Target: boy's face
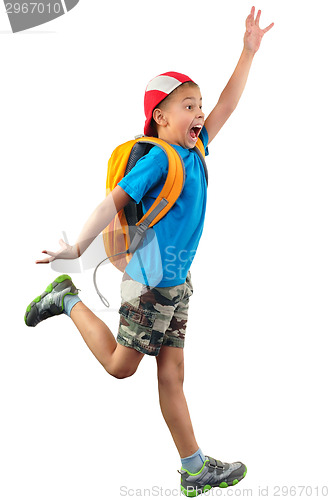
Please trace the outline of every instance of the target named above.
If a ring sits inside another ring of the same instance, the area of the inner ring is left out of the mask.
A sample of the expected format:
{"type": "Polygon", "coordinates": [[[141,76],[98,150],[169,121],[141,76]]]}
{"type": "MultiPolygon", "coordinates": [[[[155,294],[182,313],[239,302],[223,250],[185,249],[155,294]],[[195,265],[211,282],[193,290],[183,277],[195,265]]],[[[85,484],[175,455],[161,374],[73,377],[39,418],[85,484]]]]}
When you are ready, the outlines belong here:
{"type": "Polygon", "coordinates": [[[198,136],[204,124],[204,114],[202,110],[202,99],[199,87],[195,86],[184,85],[179,87],[164,102],[159,111],[162,112],[154,115],[158,124],[158,137],[172,144],[178,145],[187,148],[193,148],[196,144],[198,136]]]}

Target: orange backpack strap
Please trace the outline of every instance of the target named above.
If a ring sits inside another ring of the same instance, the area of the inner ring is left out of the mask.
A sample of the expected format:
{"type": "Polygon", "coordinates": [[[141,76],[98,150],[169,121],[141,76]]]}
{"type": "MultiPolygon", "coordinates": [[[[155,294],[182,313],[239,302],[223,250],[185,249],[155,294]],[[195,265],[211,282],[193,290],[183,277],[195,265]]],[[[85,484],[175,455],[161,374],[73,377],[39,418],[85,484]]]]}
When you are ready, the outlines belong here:
{"type": "Polygon", "coordinates": [[[137,227],[137,231],[128,249],[129,253],[134,253],[144,236],[147,229],[151,227],[164,217],[176,202],[182,191],[185,180],[185,170],[183,162],[180,156],[174,148],[163,140],[157,138],[143,137],[136,141],[156,145],[162,149],[168,158],[168,171],[166,180],[163,187],[158,196],[153,204],[136,225],[137,227]]]}
{"type": "Polygon", "coordinates": [[[200,158],[202,162],[204,170],[206,180],[207,186],[208,184],[208,171],[205,160],[205,149],[203,143],[199,137],[196,144],[196,145],[194,149],[200,158]]]}
{"type": "Polygon", "coordinates": [[[204,159],[205,157],[205,150],[202,140],[199,138],[198,137],[196,145],[194,149],[196,149],[197,148],[202,154],[204,159]]]}

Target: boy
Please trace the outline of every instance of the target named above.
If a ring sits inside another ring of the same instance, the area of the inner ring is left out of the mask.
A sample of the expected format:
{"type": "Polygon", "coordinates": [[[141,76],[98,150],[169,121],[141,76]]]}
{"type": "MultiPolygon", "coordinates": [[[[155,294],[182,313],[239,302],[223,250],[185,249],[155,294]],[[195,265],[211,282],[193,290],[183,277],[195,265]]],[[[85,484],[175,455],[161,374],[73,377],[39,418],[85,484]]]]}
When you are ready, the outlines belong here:
{"type": "MultiPolygon", "coordinates": [[[[260,10],[254,20],[255,10],[253,6],[246,22],[243,51],[233,74],[210,115],[205,120],[200,89],[188,76],[173,72],[160,75],[149,82],[145,95],[145,134],[156,136],[168,142],[180,153],[186,168],[186,180],[180,197],[167,215],[154,226],[156,238],[146,238],[141,247],[134,255],[126,268],[121,287],[122,303],[120,310],[120,322],[117,342],[107,326],[82,303],[70,277],[62,275],[47,287],[46,291],[28,306],[25,318],[27,326],[35,326],[44,319],[65,312],[73,321],[90,349],[109,374],[117,378],[132,376],[145,354],[154,355],[157,361],[159,394],[161,410],[181,458],[181,489],[187,496],[194,496],[216,486],[225,487],[238,483],[246,474],[246,467],[242,462],[224,463],[204,455],[195,438],[183,389],[183,351],[189,299],[193,292],[189,269],[203,229],[206,201],[206,180],[201,160],[193,149],[200,136],[207,153],[207,145],[212,141],[235,108],[244,89],[253,58],[260,45],[263,35],[272,27],[273,23],[263,30],[259,28],[260,10]],[[156,239],[160,258],[154,256],[153,245],[156,239]],[[149,287],[150,280],[155,287],[149,287]]],[[[136,202],[142,201],[144,211],[149,208],[163,185],[167,167],[166,155],[156,147],[137,163],[133,170],[127,175],[95,210],[86,223],[75,245],[71,246],[60,240],[61,250],[57,252],[44,251],[49,257],[36,263],[48,263],[58,258],[71,259],[78,258],[120,210],[132,199],[136,202]]]]}

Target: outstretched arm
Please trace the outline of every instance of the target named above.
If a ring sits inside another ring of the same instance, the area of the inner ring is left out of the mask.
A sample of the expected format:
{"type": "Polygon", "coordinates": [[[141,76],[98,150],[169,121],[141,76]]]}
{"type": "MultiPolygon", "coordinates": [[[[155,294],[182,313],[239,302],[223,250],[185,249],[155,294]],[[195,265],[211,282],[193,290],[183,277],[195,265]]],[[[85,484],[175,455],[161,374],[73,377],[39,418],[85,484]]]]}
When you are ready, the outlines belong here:
{"type": "Polygon", "coordinates": [[[80,257],[92,242],[111,221],[120,210],[126,206],[131,199],[129,195],[119,186],[116,186],[113,191],[109,193],[107,197],[99,204],[86,222],[79,236],[75,245],[71,246],[69,245],[61,239],[60,244],[61,247],[59,251],[55,252],[45,250],[41,252],[50,256],[42,260],[37,260],[36,263],[49,263],[56,259],[74,259],[80,257]]]}
{"type": "Polygon", "coordinates": [[[246,31],[244,37],[244,47],[242,53],[235,69],[230,79],[220,96],[219,101],[206,120],[205,123],[209,138],[209,143],[212,141],[229,117],[236,107],[239,101],[245,87],[251,65],[255,54],[259,49],[263,35],[273,27],[275,23],[271,23],[267,28],[263,29],[259,28],[259,23],[261,11],[259,10],[254,20],[255,7],[252,7],[251,11],[246,20],[246,31]]]}

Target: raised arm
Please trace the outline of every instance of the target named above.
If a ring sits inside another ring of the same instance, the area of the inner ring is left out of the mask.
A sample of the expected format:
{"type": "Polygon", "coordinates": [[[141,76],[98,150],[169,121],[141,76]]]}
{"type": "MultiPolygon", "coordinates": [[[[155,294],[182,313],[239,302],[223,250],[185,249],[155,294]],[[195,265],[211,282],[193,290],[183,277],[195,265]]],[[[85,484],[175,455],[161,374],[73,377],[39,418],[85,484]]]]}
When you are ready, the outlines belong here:
{"type": "Polygon", "coordinates": [[[112,192],[98,205],[86,222],[74,246],[69,245],[61,239],[60,244],[61,247],[59,251],[55,252],[44,250],[41,252],[51,256],[45,259],[36,261],[37,264],[42,263],[49,263],[56,259],[74,259],[80,256],[100,233],[111,221],[118,212],[127,205],[131,198],[120,186],[116,186],[112,192]]]}
{"type": "Polygon", "coordinates": [[[205,121],[205,126],[207,130],[209,138],[209,143],[212,141],[237,106],[246,84],[251,65],[255,54],[259,48],[263,35],[273,27],[274,23],[272,23],[266,28],[262,30],[259,26],[261,11],[259,10],[254,20],[255,7],[252,7],[251,11],[246,20],[246,31],[244,37],[244,47],[236,67],[229,81],[221,94],[217,104],[205,121]]]}

